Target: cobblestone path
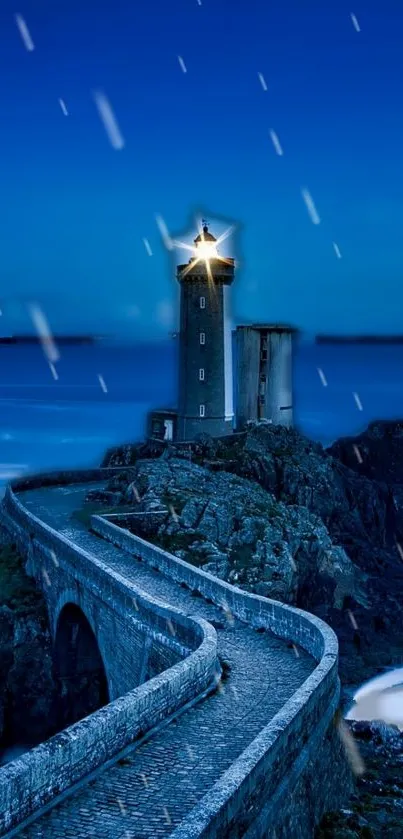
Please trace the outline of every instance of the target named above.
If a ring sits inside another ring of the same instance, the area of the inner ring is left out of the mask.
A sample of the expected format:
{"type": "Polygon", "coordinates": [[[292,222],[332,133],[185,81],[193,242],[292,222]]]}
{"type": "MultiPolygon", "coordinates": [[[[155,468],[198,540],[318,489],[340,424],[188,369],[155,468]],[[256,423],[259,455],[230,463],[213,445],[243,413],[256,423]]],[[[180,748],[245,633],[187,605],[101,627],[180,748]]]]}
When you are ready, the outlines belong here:
{"type": "Polygon", "coordinates": [[[213,622],[217,629],[219,656],[230,664],[229,676],[220,690],[181,715],[122,760],[116,763],[63,801],[19,833],[21,839],[91,839],[149,839],[168,836],[277,712],[313,670],[315,663],[305,651],[294,649],[268,632],[259,633],[237,620],[232,624],[226,623],[221,610],[189,592],[119,549],[86,531],[85,527],[71,518],[72,511],[79,509],[89,488],[81,485],[23,492],[20,500],[40,518],[87,550],[91,551],[145,592],[174,605],[190,615],[196,614],[213,622]]]}

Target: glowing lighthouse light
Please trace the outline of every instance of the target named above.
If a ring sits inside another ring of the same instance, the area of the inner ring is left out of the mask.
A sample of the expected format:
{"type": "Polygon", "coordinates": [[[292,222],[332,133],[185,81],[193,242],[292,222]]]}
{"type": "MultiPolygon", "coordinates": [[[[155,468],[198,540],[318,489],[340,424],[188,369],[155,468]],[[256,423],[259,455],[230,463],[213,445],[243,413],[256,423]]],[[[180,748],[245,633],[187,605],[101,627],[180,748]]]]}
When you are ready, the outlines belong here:
{"type": "Polygon", "coordinates": [[[217,241],[213,235],[209,232],[207,223],[203,221],[203,225],[202,232],[194,239],[196,257],[205,261],[219,258],[217,250],[217,241]]]}
{"type": "Polygon", "coordinates": [[[182,277],[185,277],[194,268],[197,263],[205,263],[207,274],[211,282],[213,281],[212,272],[210,263],[212,260],[226,264],[232,265],[233,261],[219,255],[217,249],[220,244],[233,232],[233,226],[229,227],[217,240],[209,231],[207,222],[203,219],[200,232],[192,245],[179,241],[173,240],[173,246],[190,251],[192,255],[187,266],[182,271],[182,277]]]}

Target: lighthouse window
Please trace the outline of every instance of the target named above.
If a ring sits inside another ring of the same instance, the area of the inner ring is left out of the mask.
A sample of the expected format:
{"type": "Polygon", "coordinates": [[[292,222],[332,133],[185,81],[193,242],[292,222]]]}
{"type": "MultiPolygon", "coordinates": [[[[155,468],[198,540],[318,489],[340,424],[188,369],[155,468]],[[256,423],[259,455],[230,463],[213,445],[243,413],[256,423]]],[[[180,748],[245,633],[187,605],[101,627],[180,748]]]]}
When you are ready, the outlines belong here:
{"type": "Polygon", "coordinates": [[[204,381],[205,377],[205,373],[204,368],[199,368],[199,379],[200,381],[204,381]]]}
{"type": "Polygon", "coordinates": [[[205,406],[204,404],[200,404],[199,409],[199,413],[200,417],[204,417],[205,415],[205,406]]]}
{"type": "Polygon", "coordinates": [[[204,296],[201,296],[200,299],[200,308],[203,309],[205,308],[206,301],[204,296]]]}
{"type": "Polygon", "coordinates": [[[200,332],[200,345],[204,345],[205,343],[205,334],[204,332],[200,332]]]}

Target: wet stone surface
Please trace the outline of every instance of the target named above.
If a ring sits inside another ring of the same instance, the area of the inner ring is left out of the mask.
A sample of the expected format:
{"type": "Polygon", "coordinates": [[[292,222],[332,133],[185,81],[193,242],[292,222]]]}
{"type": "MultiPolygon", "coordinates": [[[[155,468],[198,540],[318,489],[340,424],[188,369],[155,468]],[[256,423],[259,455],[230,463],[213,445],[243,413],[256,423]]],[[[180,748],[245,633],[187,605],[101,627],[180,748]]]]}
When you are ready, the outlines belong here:
{"type": "Polygon", "coordinates": [[[51,839],[95,837],[101,839],[142,839],[169,835],[210,788],[283,706],[313,670],[315,663],[307,653],[299,648],[297,657],[294,649],[268,632],[257,632],[239,621],[228,623],[222,610],[176,584],[117,548],[86,531],[85,527],[71,517],[72,512],[80,508],[91,486],[51,488],[23,493],[23,503],[37,516],[82,547],[91,552],[145,592],[178,608],[188,615],[197,615],[211,621],[217,628],[219,657],[229,665],[226,679],[215,693],[189,710],[89,783],[83,783],[80,789],[19,833],[25,839],[44,837],[51,839]]]}

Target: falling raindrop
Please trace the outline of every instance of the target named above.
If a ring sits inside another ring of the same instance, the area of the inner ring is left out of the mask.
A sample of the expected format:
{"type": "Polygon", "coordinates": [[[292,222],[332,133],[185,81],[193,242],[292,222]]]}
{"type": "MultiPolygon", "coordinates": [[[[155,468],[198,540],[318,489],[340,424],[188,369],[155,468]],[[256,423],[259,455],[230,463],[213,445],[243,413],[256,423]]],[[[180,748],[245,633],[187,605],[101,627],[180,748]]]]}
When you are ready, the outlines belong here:
{"type": "Polygon", "coordinates": [[[151,247],[147,238],[143,238],[143,243],[147,252],[148,256],[152,256],[152,251],[151,247]]]}
{"type": "Polygon", "coordinates": [[[120,130],[112,108],[105,94],[101,92],[95,92],[93,95],[99,114],[112,147],[117,150],[120,150],[124,148],[125,142],[120,130]]]}
{"type": "Polygon", "coordinates": [[[306,188],[301,190],[302,197],[305,203],[312,222],[316,225],[320,225],[320,218],[316,209],[314,202],[310,193],[306,188]]]}
{"type": "Polygon", "coordinates": [[[49,362],[49,367],[51,372],[54,379],[55,380],[57,381],[59,378],[57,371],[54,364],[51,362],[49,362]]]}
{"type": "Polygon", "coordinates": [[[324,387],[328,387],[328,383],[324,373],[322,369],[321,368],[317,368],[317,371],[320,378],[321,382],[324,387]]]}
{"type": "Polygon", "coordinates": [[[56,567],[59,567],[59,563],[54,550],[51,550],[50,553],[51,558],[54,563],[56,567]]]}
{"type": "Polygon", "coordinates": [[[354,27],[357,32],[359,32],[361,31],[360,26],[358,22],[357,18],[355,14],[353,14],[352,12],[350,16],[354,27]]]}
{"type": "Polygon", "coordinates": [[[183,72],[183,73],[187,73],[187,69],[184,61],[182,57],[180,56],[178,56],[178,58],[179,64],[183,72]]]}
{"type": "Polygon", "coordinates": [[[107,387],[104,380],[103,376],[100,374],[98,374],[98,379],[101,387],[104,393],[107,393],[107,387]]]}
{"type": "Polygon", "coordinates": [[[35,48],[32,38],[27,25],[24,19],[20,14],[15,14],[15,20],[20,33],[22,39],[27,51],[33,51],[35,48]]]}
{"type": "Polygon", "coordinates": [[[42,345],[43,350],[48,359],[49,362],[54,363],[60,358],[60,354],[57,348],[52,335],[46,318],[43,312],[37,304],[29,304],[28,308],[32,320],[36,329],[42,345]]]}
{"type": "Polygon", "coordinates": [[[167,807],[164,807],[163,810],[164,810],[164,814],[166,819],[166,823],[167,825],[171,825],[172,821],[168,811],[167,807]]]}
{"type": "Polygon", "coordinates": [[[44,569],[43,568],[42,573],[43,577],[47,586],[50,586],[51,584],[51,583],[48,572],[44,569]]]}
{"type": "Polygon", "coordinates": [[[65,103],[63,99],[59,98],[59,100],[58,100],[62,111],[65,116],[68,116],[68,111],[65,103]]]}
{"type": "Polygon", "coordinates": [[[117,802],[122,815],[127,815],[127,811],[121,799],[119,798],[117,798],[117,802]]]}
{"type": "Polygon", "coordinates": [[[264,91],[267,91],[267,84],[264,77],[262,73],[259,72],[258,74],[258,78],[264,91]]]}
{"type": "Polygon", "coordinates": [[[170,251],[174,249],[174,244],[172,239],[169,234],[167,226],[164,220],[160,214],[155,215],[156,221],[158,227],[165,246],[170,251]]]}
{"type": "Polygon", "coordinates": [[[357,745],[346,724],[343,720],[340,719],[338,726],[339,735],[345,749],[346,755],[354,774],[361,775],[365,772],[365,767],[359,752],[357,745]]]}
{"type": "Polygon", "coordinates": [[[270,130],[270,135],[274,148],[278,156],[283,156],[284,153],[279,140],[278,136],[274,130],[270,130]]]}
{"type": "Polygon", "coordinates": [[[167,626],[171,635],[174,636],[176,635],[176,632],[172,622],[169,618],[167,621],[167,626]]]}
{"type": "Polygon", "coordinates": [[[338,243],[333,242],[333,247],[336,255],[338,259],[341,259],[342,257],[339,247],[337,244],[338,243]]]}
{"type": "Polygon", "coordinates": [[[358,625],[354,616],[354,615],[351,610],[347,610],[348,615],[351,623],[354,629],[354,630],[358,630],[358,625]]]}

